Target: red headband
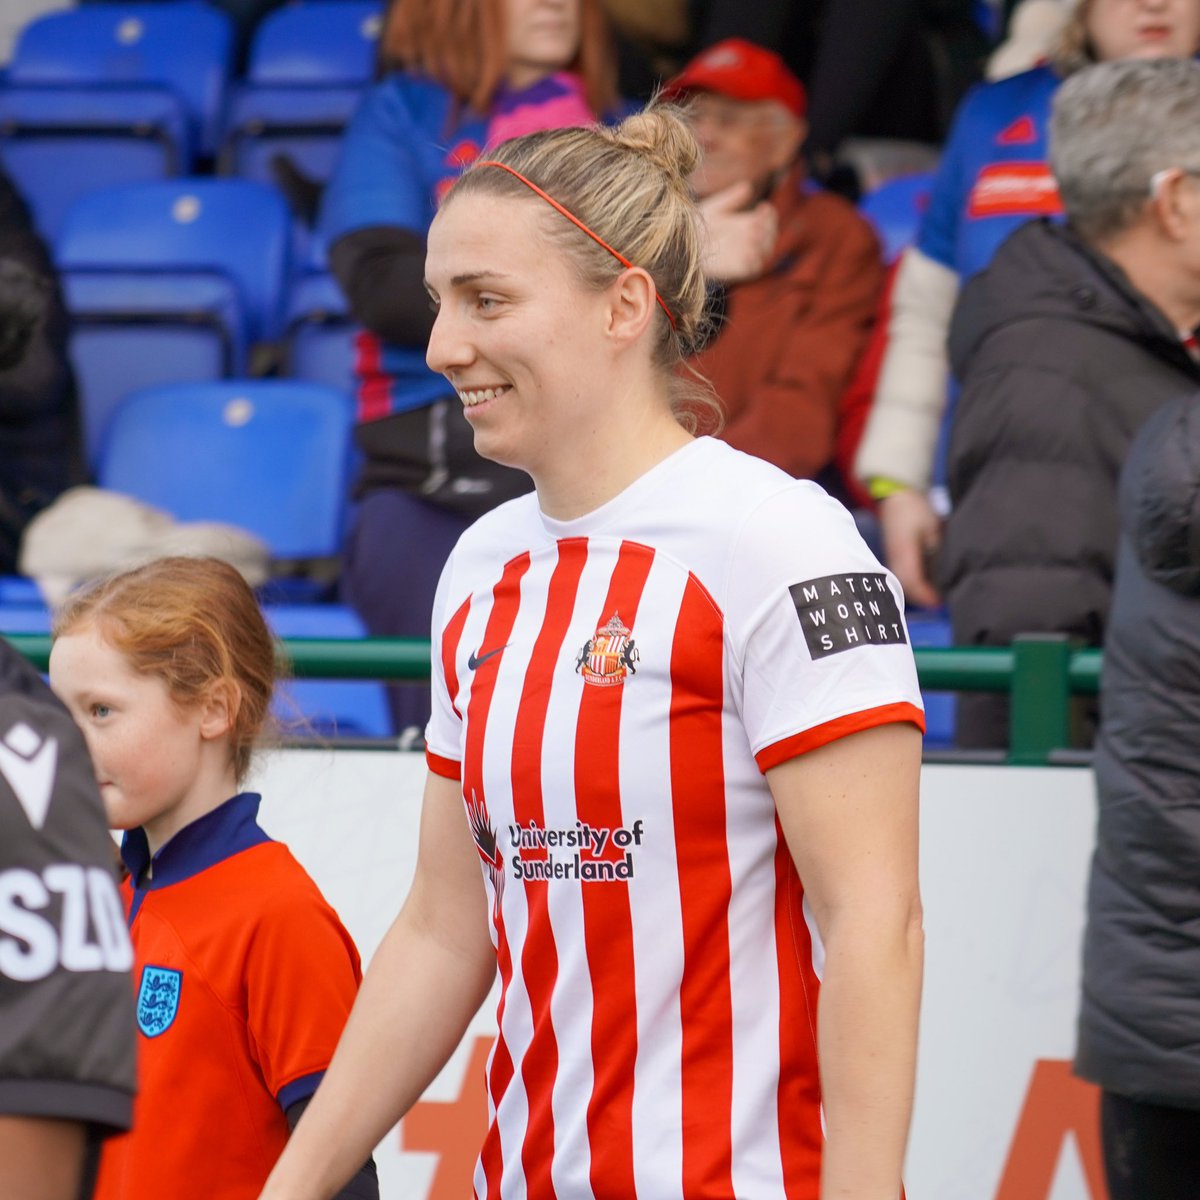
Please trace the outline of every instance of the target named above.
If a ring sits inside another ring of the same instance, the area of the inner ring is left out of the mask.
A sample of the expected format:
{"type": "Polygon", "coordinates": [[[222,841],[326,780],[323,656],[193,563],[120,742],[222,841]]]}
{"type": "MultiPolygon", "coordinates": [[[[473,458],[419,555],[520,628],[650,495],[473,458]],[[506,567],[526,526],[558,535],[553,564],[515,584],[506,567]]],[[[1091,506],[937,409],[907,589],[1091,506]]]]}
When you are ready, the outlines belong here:
{"type": "MultiPolygon", "coordinates": [[[[627,268],[633,268],[634,264],[605,241],[564,206],[526,177],[508,165],[494,160],[486,160],[474,163],[472,168],[489,167],[496,167],[508,172],[544,200],[603,248],[627,268]]],[[[656,300],[664,312],[673,330],[677,328],[676,319],[656,289],[656,300]]]]}

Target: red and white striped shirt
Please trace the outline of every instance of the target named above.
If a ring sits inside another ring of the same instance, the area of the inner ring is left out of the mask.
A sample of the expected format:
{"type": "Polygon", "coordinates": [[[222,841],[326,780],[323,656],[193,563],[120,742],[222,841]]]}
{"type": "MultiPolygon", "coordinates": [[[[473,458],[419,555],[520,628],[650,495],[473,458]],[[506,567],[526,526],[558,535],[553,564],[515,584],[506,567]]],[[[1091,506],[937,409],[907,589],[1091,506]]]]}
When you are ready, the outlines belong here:
{"type": "Polygon", "coordinates": [[[500,975],[499,1034],[489,1067],[490,1124],[474,1180],[478,1197],[817,1200],[822,1136],[814,1020],[824,954],[762,773],[773,765],[860,728],[924,717],[897,584],[869,553],[844,509],[818,489],[708,438],[677,451],[599,510],[565,524],[545,517],[529,495],[485,515],[460,540],[443,574],[434,615],[434,711],[427,734],[431,770],[459,779],[489,892],[500,975]]]}

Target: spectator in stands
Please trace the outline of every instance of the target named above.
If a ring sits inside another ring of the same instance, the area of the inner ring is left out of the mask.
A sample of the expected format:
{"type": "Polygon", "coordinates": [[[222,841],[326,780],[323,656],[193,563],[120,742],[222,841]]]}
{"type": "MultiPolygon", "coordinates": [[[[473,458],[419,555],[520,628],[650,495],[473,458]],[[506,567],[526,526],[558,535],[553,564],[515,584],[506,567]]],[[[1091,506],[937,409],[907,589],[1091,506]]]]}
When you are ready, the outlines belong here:
{"type": "Polygon", "coordinates": [[[0,171],[0,307],[20,321],[7,320],[0,334],[0,573],[15,572],[20,537],[29,520],[68,488],[86,480],[76,388],[67,356],[67,320],[52,261],[34,229],[25,204],[6,176],[0,171]]]}
{"type": "Polygon", "coordinates": [[[1122,474],[1119,499],[1122,533],[1101,684],[1102,717],[1095,759],[1099,819],[1089,892],[1076,1070],[1103,1089],[1101,1104],[1102,1137],[1110,1200],[1192,1200],[1200,1191],[1200,946],[1193,932],[1200,917],[1200,757],[1200,513],[1200,397],[1192,392],[1164,405],[1136,436],[1122,474]]]}
{"type": "MultiPolygon", "coordinates": [[[[958,645],[1003,645],[1022,632],[1064,633],[1099,646],[1106,626],[1117,541],[1116,483],[1131,437],[1163,402],[1200,387],[1195,333],[1200,323],[1200,65],[1188,59],[1101,64],[1071,77],[1054,99],[1050,158],[1066,210],[1067,226],[1044,220],[1027,224],[1005,241],[990,266],[966,285],[954,316],[949,351],[962,388],[953,421],[948,464],[951,510],[938,567],[958,645]]],[[[958,739],[965,746],[1003,746],[1007,740],[1006,697],[963,696],[958,713],[958,739]]]]}
{"type": "MultiPolygon", "coordinates": [[[[596,0],[403,0],[392,5],[385,30],[383,56],[395,70],[369,92],[346,133],[339,163],[324,196],[321,229],[328,243],[330,264],[363,331],[358,343],[358,444],[365,462],[355,489],[360,510],[345,553],[346,594],[374,635],[428,636],[437,577],[452,546],[474,517],[532,486],[526,474],[488,462],[475,453],[472,431],[444,378],[425,367],[425,347],[435,317],[423,284],[426,233],[439,196],[484,147],[532,130],[592,122],[616,105],[611,52],[596,0]]],[[[429,711],[429,689],[411,687],[394,691],[397,727],[423,726],[429,711]]]]}
{"type": "Polygon", "coordinates": [[[915,246],[904,254],[894,290],[888,340],[872,411],[856,461],[857,471],[880,503],[887,561],[900,579],[910,602],[930,606],[941,603],[927,566],[941,542],[941,521],[928,496],[947,395],[946,333],[960,284],[985,266],[1004,238],[1027,219],[1060,211],[1053,179],[1045,165],[1045,129],[1052,98],[1064,77],[1094,61],[1191,56],[1200,46],[1200,0],[1076,0],[1053,63],[976,89],[962,105],[944,153],[931,200],[915,246]]]}
{"type": "Polygon", "coordinates": [[[737,448],[768,460],[797,477],[818,477],[832,459],[838,401],[869,333],[884,277],[878,245],[871,229],[844,199],[808,188],[806,165],[798,153],[807,132],[805,90],[778,56],[749,42],[731,38],[699,54],[664,90],[667,98],[687,98],[703,156],[690,180],[708,226],[705,276],[715,284],[716,337],[691,364],[712,382],[728,413],[722,438],[737,448]]]}

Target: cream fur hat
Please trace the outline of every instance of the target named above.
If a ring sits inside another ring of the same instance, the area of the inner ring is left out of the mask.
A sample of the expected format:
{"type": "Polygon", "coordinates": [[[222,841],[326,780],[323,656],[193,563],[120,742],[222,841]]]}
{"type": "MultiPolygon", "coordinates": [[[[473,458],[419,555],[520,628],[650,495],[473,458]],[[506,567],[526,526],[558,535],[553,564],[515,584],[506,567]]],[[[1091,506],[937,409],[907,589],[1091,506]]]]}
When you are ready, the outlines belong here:
{"type": "Polygon", "coordinates": [[[1023,0],[1011,17],[1007,39],[994,51],[987,64],[986,77],[990,80],[997,80],[1028,70],[1044,61],[1051,55],[1067,21],[1073,11],[1084,0],[1023,0]]]}

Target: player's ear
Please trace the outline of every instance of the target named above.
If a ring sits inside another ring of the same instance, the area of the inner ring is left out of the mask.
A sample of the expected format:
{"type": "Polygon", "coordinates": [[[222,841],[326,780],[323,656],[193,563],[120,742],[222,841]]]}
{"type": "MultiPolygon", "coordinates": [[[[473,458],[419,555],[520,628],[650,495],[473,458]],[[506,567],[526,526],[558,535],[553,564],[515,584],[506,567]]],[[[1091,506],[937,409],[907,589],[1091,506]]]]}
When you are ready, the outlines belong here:
{"type": "Polygon", "coordinates": [[[201,736],[207,740],[223,736],[232,730],[241,696],[240,690],[234,682],[221,680],[212,685],[201,702],[201,715],[200,730],[201,736]]]}
{"type": "Polygon", "coordinates": [[[609,287],[606,334],[615,342],[621,344],[636,342],[653,319],[657,308],[657,293],[653,281],[648,272],[639,267],[630,267],[623,271],[609,287]]]}

